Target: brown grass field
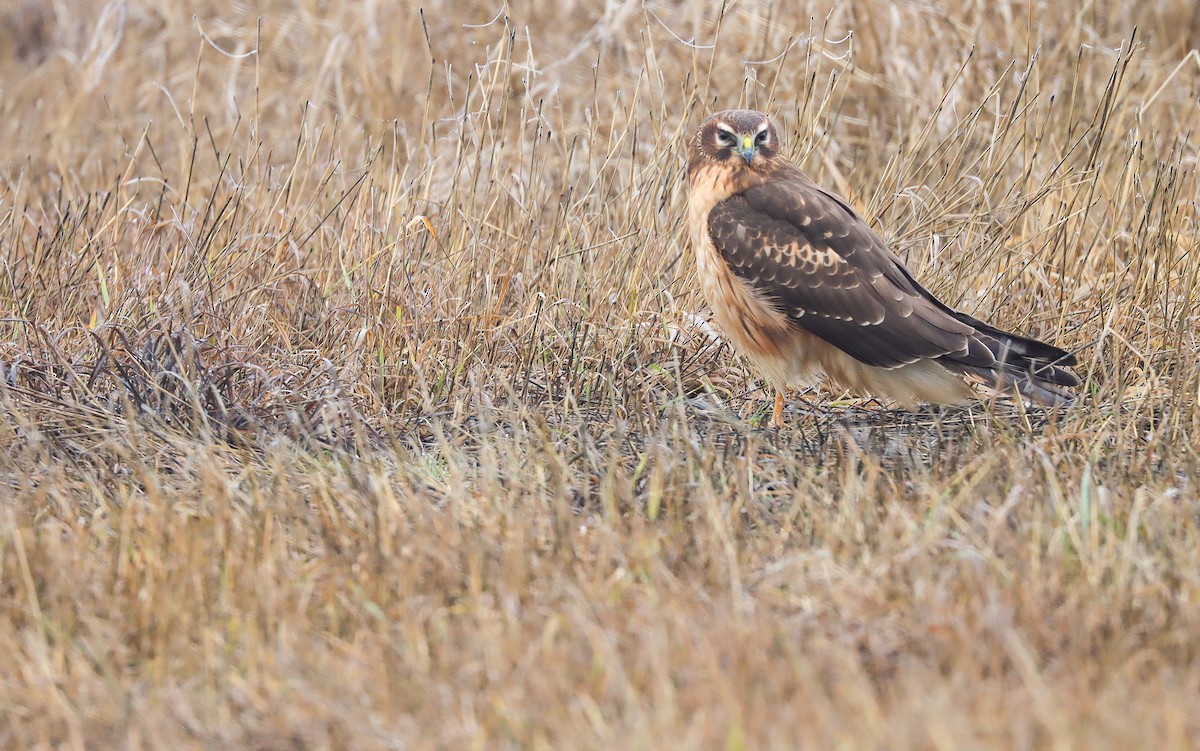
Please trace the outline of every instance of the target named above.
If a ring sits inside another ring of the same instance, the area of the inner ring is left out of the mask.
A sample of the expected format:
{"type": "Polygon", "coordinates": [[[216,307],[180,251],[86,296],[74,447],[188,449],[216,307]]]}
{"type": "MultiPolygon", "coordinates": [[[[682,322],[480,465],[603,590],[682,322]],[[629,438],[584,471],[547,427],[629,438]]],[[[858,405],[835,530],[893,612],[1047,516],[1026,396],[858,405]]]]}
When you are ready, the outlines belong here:
{"type": "Polygon", "coordinates": [[[1189,2],[886,2],[516,1],[176,3],[2,0],[0,8],[0,748],[30,749],[1186,749],[1200,747],[1199,209],[1200,15],[1189,2]],[[785,430],[765,427],[770,397],[754,370],[711,335],[685,226],[685,142],[708,111],[744,105],[771,112],[792,156],[818,181],[845,193],[933,292],[964,311],[1078,351],[1085,385],[1075,408],[1048,412],[1004,400],[911,413],[825,389],[790,396],[785,430]]]}

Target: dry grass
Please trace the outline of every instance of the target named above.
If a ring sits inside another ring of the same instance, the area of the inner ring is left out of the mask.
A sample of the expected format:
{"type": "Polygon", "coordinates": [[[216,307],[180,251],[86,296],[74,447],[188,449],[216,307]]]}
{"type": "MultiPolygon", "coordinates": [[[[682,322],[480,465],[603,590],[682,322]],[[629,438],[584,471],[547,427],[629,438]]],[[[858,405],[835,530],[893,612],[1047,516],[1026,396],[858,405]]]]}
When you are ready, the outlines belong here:
{"type": "Polygon", "coordinates": [[[1200,15],[1187,0],[1116,3],[816,3],[623,2],[593,3],[262,3],[251,12],[224,4],[7,0],[0,8],[0,568],[0,745],[8,748],[819,749],[1195,748],[1200,742],[1200,459],[1197,163],[1200,15]],[[759,426],[765,401],[751,370],[706,335],[683,224],[683,142],[708,110],[743,104],[774,112],[796,157],[814,177],[849,194],[936,293],[966,310],[1079,351],[1087,390],[1079,407],[1054,415],[1002,405],[911,415],[825,393],[789,404],[790,428],[778,435],[759,426]]]}

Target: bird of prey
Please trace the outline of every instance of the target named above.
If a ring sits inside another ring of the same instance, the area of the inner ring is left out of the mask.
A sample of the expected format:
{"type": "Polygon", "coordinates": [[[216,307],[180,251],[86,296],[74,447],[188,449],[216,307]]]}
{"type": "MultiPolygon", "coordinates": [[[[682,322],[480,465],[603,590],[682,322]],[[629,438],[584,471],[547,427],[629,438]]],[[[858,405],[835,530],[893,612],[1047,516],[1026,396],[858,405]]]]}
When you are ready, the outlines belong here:
{"type": "Polygon", "coordinates": [[[753,110],[726,110],[706,118],[688,149],[689,218],[693,228],[699,280],[721,331],[736,349],[754,363],[777,390],[772,424],[782,426],[783,390],[788,383],[809,381],[822,372],[837,385],[860,394],[886,398],[911,408],[920,402],[964,404],[975,392],[968,384],[975,381],[996,394],[1014,389],[1024,398],[1048,406],[1069,404],[1080,381],[1067,367],[1077,364],[1074,356],[1058,347],[999,330],[972,316],[951,309],[923,288],[882,240],[842,197],[814,183],[781,153],[777,133],[765,114],[753,110]]]}

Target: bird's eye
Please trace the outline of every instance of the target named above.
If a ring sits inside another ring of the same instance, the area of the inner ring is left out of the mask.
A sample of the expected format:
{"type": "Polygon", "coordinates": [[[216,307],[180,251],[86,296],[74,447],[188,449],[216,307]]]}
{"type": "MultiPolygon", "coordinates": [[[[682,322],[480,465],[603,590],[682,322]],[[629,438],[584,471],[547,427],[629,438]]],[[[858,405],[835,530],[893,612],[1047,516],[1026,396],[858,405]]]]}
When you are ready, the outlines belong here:
{"type": "Polygon", "coordinates": [[[760,146],[764,145],[768,142],[769,136],[769,130],[762,130],[757,134],[755,139],[756,145],[760,146]]]}
{"type": "Polygon", "coordinates": [[[720,145],[733,147],[737,145],[737,140],[735,134],[722,130],[717,130],[717,140],[720,145]]]}

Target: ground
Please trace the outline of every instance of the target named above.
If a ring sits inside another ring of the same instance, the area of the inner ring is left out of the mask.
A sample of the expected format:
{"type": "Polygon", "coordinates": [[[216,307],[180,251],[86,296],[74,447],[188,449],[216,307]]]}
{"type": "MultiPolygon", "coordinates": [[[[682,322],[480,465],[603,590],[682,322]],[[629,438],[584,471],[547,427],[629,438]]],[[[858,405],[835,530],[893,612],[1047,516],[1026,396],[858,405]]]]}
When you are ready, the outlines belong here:
{"type": "Polygon", "coordinates": [[[1200,15],[1187,0],[1131,3],[649,2],[262,3],[8,2],[0,5],[0,647],[0,746],[7,748],[396,749],[1182,749],[1200,746],[1200,411],[1197,176],[1200,15]],[[1051,412],[1003,401],[910,413],[823,389],[791,393],[783,431],[765,426],[772,394],[714,334],[694,277],[683,181],[687,140],[707,112],[742,105],[771,112],[790,155],[815,179],[844,193],[936,295],[977,316],[1078,352],[1085,384],[1076,407],[1051,412]]]}

